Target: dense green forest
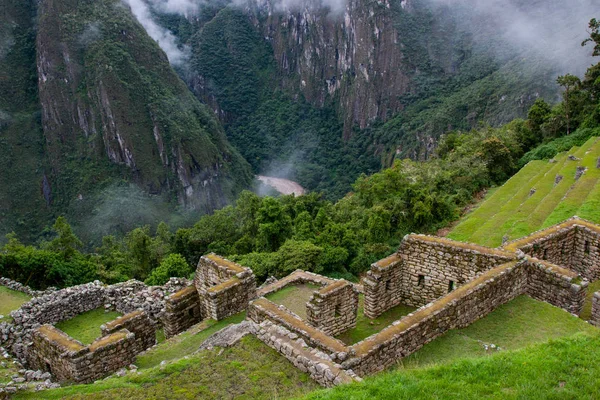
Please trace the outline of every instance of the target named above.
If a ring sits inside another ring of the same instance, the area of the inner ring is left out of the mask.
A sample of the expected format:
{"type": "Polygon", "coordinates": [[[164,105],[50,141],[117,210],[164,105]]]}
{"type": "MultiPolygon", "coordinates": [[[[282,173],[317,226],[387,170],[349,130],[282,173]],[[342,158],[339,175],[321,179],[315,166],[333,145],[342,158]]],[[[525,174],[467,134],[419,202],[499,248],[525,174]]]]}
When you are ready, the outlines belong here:
{"type": "MultiPolygon", "coordinates": [[[[371,263],[393,251],[405,234],[412,232],[434,232],[456,219],[464,206],[471,202],[475,194],[491,186],[502,184],[525,163],[534,159],[550,158],[560,151],[583,142],[591,136],[600,136],[600,63],[590,67],[582,80],[569,75],[558,78],[558,82],[570,82],[563,95],[563,101],[552,107],[540,99],[530,108],[528,120],[516,120],[499,128],[485,126],[466,132],[452,132],[443,137],[434,157],[427,161],[397,160],[392,167],[369,176],[361,175],[353,185],[353,191],[337,202],[331,202],[318,192],[302,196],[261,197],[249,191],[242,192],[236,203],[199,219],[193,227],[171,231],[164,222],[153,232],[146,226],[133,229],[123,239],[108,235],[93,252],[84,252],[84,246],[63,217],[58,218],[52,229],[55,236],[36,247],[22,244],[14,234],[8,236],[8,241],[0,253],[0,274],[39,288],[51,285],[66,286],[98,279],[110,283],[135,278],[159,285],[172,276],[190,275],[199,256],[208,252],[215,252],[251,267],[261,280],[269,276],[281,277],[299,268],[332,276],[356,279],[371,263]]],[[[592,19],[590,26],[595,55],[600,57],[600,24],[592,19]]]]}
{"type": "MultiPolygon", "coordinates": [[[[0,234],[16,231],[25,244],[51,239],[53,232],[48,227],[60,214],[66,217],[86,245],[99,246],[104,235],[122,236],[139,225],[150,224],[153,231],[161,219],[174,228],[192,225],[201,214],[233,201],[243,188],[251,189],[252,172],[291,178],[333,204],[349,192],[361,174],[371,174],[393,165],[396,155],[422,161],[434,155],[442,134],[457,130],[468,131],[484,121],[495,127],[525,115],[536,96],[550,100],[557,96],[552,67],[533,53],[525,55],[514,51],[486,32],[470,31],[465,7],[431,8],[426,1],[415,1],[409,11],[398,1],[376,11],[392,22],[401,42],[380,46],[401,46],[403,56],[398,73],[406,75],[406,90],[399,100],[403,108],[395,114],[372,120],[364,127],[345,123],[346,106],[340,106],[340,93],[329,94],[320,105],[304,97],[298,74],[282,71],[272,44],[263,34],[269,17],[264,12],[238,7],[228,0],[202,3],[193,17],[152,10],[155,22],[172,32],[188,61],[174,66],[135,18],[118,0],[45,2],[0,0],[6,11],[0,18],[0,32],[6,40],[0,47],[0,234]]],[[[320,51],[316,36],[308,34],[308,45],[320,51]]],[[[292,29],[281,24],[275,28],[290,36],[292,29]]],[[[344,79],[351,79],[360,73],[353,68],[344,79]]],[[[287,44],[291,62],[296,46],[287,44]]],[[[357,8],[372,7],[374,2],[364,1],[357,8]]],[[[562,129],[559,120],[552,129],[562,129]]]]}
{"type": "MultiPolygon", "coordinates": [[[[255,173],[285,177],[296,181],[309,190],[323,193],[326,199],[334,201],[344,196],[361,173],[370,174],[392,165],[397,152],[403,157],[422,160],[430,157],[441,134],[456,129],[467,130],[476,127],[481,120],[495,127],[527,114],[528,107],[534,102],[533,92],[542,98],[551,99],[556,96],[553,67],[532,52],[524,56],[485,31],[474,33],[463,25],[468,10],[464,8],[437,8],[424,1],[415,2],[409,11],[400,6],[400,2],[391,2],[388,14],[393,21],[403,50],[403,61],[398,67],[411,79],[410,88],[402,97],[403,110],[385,122],[377,120],[363,130],[354,125],[352,135],[344,135],[343,126],[344,110],[339,110],[339,94],[328,97],[322,106],[316,106],[303,98],[299,82],[282,86],[282,82],[295,79],[278,70],[271,45],[265,40],[244,11],[223,1],[201,6],[198,18],[191,19],[171,14],[156,14],[159,21],[179,38],[181,44],[191,47],[191,61],[188,69],[179,71],[197,96],[219,110],[228,138],[251,165],[255,173]]],[[[266,17],[258,11],[255,17],[260,25],[266,17]]]]}

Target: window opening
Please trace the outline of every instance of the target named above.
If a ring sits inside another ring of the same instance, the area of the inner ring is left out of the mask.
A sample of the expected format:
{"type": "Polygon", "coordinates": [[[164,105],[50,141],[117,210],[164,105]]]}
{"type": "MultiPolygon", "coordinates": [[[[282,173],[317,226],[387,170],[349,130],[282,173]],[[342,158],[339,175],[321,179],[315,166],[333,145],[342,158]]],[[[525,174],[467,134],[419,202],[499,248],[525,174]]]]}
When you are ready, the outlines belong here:
{"type": "Polygon", "coordinates": [[[453,292],[451,291],[455,290],[455,282],[452,280],[450,280],[448,286],[448,293],[453,292]]]}
{"type": "Polygon", "coordinates": [[[590,243],[589,241],[585,241],[584,252],[585,254],[589,254],[590,252],[590,243]]]}
{"type": "Polygon", "coordinates": [[[424,286],[425,282],[425,276],[423,275],[419,275],[418,278],[418,286],[424,286]]]}

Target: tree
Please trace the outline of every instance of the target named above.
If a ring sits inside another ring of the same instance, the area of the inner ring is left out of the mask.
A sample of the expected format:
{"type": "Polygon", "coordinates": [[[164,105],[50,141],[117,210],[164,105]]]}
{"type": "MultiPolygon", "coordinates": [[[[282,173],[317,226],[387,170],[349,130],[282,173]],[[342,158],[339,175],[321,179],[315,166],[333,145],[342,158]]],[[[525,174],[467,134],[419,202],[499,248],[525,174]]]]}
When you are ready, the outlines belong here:
{"type": "Polygon", "coordinates": [[[533,148],[537,143],[541,142],[541,128],[543,124],[547,122],[551,114],[551,107],[543,98],[538,98],[530,108],[527,116],[528,120],[527,122],[534,136],[533,138],[522,138],[526,148],[533,148]]]}
{"type": "Polygon", "coordinates": [[[79,250],[83,247],[83,243],[79,239],[73,232],[71,227],[64,216],[58,217],[53,226],[53,230],[57,235],[53,240],[48,243],[47,248],[50,250],[60,252],[65,258],[69,259],[79,252],[79,250]]]}
{"type": "Polygon", "coordinates": [[[152,239],[149,234],[150,230],[149,225],[141,228],[137,228],[127,234],[125,238],[125,242],[127,247],[130,259],[134,267],[134,277],[140,279],[145,279],[154,267],[156,266],[152,257],[152,239]]]}
{"type": "Polygon", "coordinates": [[[481,147],[481,157],[486,164],[490,178],[495,183],[500,183],[507,179],[515,171],[515,165],[510,151],[500,139],[496,137],[491,137],[483,141],[481,147]]]}
{"type": "Polygon", "coordinates": [[[170,254],[164,258],[164,259],[158,267],[152,271],[145,283],[152,286],[163,285],[172,277],[188,277],[192,270],[188,263],[186,261],[184,257],[179,254],[170,254]]]}
{"type": "Polygon", "coordinates": [[[258,211],[257,220],[259,224],[258,226],[257,247],[259,251],[277,251],[279,248],[292,233],[292,222],[290,216],[285,213],[281,204],[278,200],[270,197],[266,197],[258,211]]]}
{"type": "Polygon", "coordinates": [[[600,21],[594,18],[590,21],[589,26],[590,30],[591,30],[590,34],[590,38],[585,39],[582,43],[582,46],[586,46],[589,43],[594,43],[593,56],[600,56],[600,21]]]}
{"type": "Polygon", "coordinates": [[[567,135],[569,135],[571,131],[571,127],[570,122],[571,122],[570,115],[570,98],[571,92],[581,84],[581,80],[576,76],[569,74],[557,77],[557,83],[566,90],[563,95],[565,106],[565,115],[567,123],[567,135]]]}

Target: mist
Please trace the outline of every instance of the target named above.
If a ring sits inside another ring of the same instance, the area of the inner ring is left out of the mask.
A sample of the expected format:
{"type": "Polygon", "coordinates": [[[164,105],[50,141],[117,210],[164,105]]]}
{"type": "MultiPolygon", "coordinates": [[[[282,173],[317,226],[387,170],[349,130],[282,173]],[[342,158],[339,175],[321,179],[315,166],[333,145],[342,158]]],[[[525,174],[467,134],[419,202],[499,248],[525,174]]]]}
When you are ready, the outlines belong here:
{"type": "Polygon", "coordinates": [[[203,0],[149,0],[153,7],[157,10],[164,13],[170,13],[183,15],[187,17],[188,16],[197,13],[201,5],[206,2],[203,0]]]}
{"type": "Polygon", "coordinates": [[[75,226],[77,233],[85,243],[99,244],[103,236],[110,235],[123,236],[128,232],[138,227],[149,225],[154,230],[160,221],[165,222],[174,230],[180,227],[192,224],[203,214],[201,212],[176,208],[169,200],[168,196],[149,195],[136,185],[132,184],[115,183],[105,188],[100,192],[95,194],[89,198],[75,201],[71,208],[77,211],[87,210],[87,207],[93,207],[87,218],[75,226]]]}
{"type": "MultiPolygon", "coordinates": [[[[185,64],[189,57],[187,50],[183,50],[178,47],[176,37],[168,30],[160,26],[153,20],[149,5],[143,0],[121,0],[131,8],[132,13],[144,28],[150,37],[155,40],[166,54],[170,63],[176,66],[181,66],[185,64]]],[[[168,0],[163,3],[171,3],[175,6],[181,6],[181,3],[192,3],[191,0],[184,1],[182,0],[168,0]]]]}
{"type": "Polygon", "coordinates": [[[591,46],[582,48],[581,44],[589,35],[587,31],[589,20],[600,15],[600,0],[464,0],[427,0],[438,7],[451,7],[453,11],[459,11],[466,19],[461,25],[472,32],[475,39],[501,41],[509,45],[516,51],[524,54],[535,53],[551,64],[558,73],[570,73],[582,75],[593,62],[591,46]]]}

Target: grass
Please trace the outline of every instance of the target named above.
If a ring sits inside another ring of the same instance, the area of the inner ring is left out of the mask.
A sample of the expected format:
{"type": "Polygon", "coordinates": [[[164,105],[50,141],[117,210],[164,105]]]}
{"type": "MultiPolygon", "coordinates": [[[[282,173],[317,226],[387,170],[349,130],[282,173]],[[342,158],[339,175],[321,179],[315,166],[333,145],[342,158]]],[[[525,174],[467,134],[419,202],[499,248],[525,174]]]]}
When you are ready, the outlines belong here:
{"type": "Polygon", "coordinates": [[[266,399],[287,398],[305,394],[319,387],[308,375],[298,370],[284,358],[254,337],[246,336],[235,346],[225,349],[206,350],[186,358],[162,366],[140,371],[138,374],[131,373],[124,377],[113,377],[95,384],[70,386],[49,391],[21,393],[15,395],[15,399],[126,399],[130,400],[145,399],[167,399],[171,400],[184,399],[266,399]]]}
{"type": "Polygon", "coordinates": [[[570,151],[557,155],[555,164],[542,161],[531,162],[499,189],[486,199],[480,207],[468,214],[447,236],[452,239],[471,242],[493,247],[501,245],[504,236],[514,239],[527,235],[535,231],[563,221],[575,215],[600,223],[600,171],[596,167],[597,158],[600,154],[600,141],[593,136],[580,147],[575,147],[570,151]],[[574,178],[576,168],[581,165],[589,168],[577,182],[574,178]],[[571,154],[582,159],[579,161],[571,161],[567,158],[571,154]],[[563,179],[555,185],[555,175],[562,175],[563,179]],[[536,189],[534,194],[529,193],[532,188],[536,189]]]}
{"type": "Polygon", "coordinates": [[[296,285],[290,285],[265,297],[276,304],[283,305],[303,319],[306,320],[306,304],[315,290],[319,290],[321,287],[317,285],[309,284],[300,284],[296,285]]]}
{"type": "MultiPolygon", "coordinates": [[[[577,214],[578,210],[589,197],[590,194],[596,185],[600,176],[600,169],[596,168],[597,157],[585,157],[582,161],[581,165],[587,168],[587,171],[581,176],[577,182],[568,192],[543,223],[543,227],[549,227],[561,222],[577,214]]],[[[600,153],[599,151],[592,151],[592,155],[600,153]]],[[[594,146],[600,147],[600,141],[594,146]]]]}
{"type": "MultiPolygon", "coordinates": [[[[136,358],[136,365],[141,369],[149,368],[157,366],[163,361],[169,361],[179,359],[195,352],[206,338],[218,331],[231,324],[239,323],[245,319],[246,314],[243,312],[217,322],[213,320],[205,320],[184,332],[167,340],[159,341],[158,345],[136,358]]],[[[160,333],[156,335],[160,340],[160,333]]]]}
{"type": "Polygon", "coordinates": [[[23,304],[30,300],[31,296],[21,292],[9,289],[3,286],[0,286],[0,315],[2,315],[2,319],[0,321],[9,321],[13,319],[9,316],[10,312],[18,309],[23,304]]]}
{"type": "Polygon", "coordinates": [[[595,292],[600,291],[600,280],[594,282],[590,282],[590,283],[587,289],[586,298],[583,309],[579,317],[584,320],[588,320],[591,316],[592,303],[592,299],[595,292]]]}
{"type": "Polygon", "coordinates": [[[561,309],[523,295],[506,304],[502,305],[484,318],[463,329],[453,330],[428,344],[418,351],[400,362],[400,368],[415,368],[435,364],[451,362],[459,358],[488,356],[502,350],[514,350],[553,339],[569,336],[579,332],[583,332],[592,334],[600,332],[598,329],[561,309]],[[495,345],[496,349],[485,349],[484,345],[495,345]]]}
{"type": "Polygon", "coordinates": [[[401,304],[387,311],[380,316],[374,319],[367,318],[364,314],[364,296],[360,294],[359,301],[359,307],[356,327],[353,329],[345,332],[336,337],[346,344],[350,345],[358,342],[380,331],[395,321],[415,310],[415,308],[401,304]]]}
{"type": "Polygon", "coordinates": [[[597,361],[600,357],[600,335],[596,333],[582,334],[511,352],[502,352],[486,358],[459,360],[448,364],[419,369],[393,371],[368,378],[363,382],[315,392],[308,396],[309,399],[341,399],[345,400],[360,399],[521,399],[589,399],[598,398],[600,383],[600,365],[597,361]]]}
{"type": "Polygon", "coordinates": [[[109,312],[105,312],[103,308],[99,308],[79,315],[71,319],[57,323],[55,326],[73,338],[86,345],[91,343],[101,335],[100,326],[117,318],[122,314],[113,311],[109,312]]]}
{"type": "MultiPolygon", "coordinates": [[[[415,310],[415,308],[401,304],[387,311],[376,319],[369,319],[364,314],[364,297],[361,293],[359,297],[359,307],[356,327],[336,337],[347,345],[356,343],[378,332],[395,321],[415,310]]],[[[314,291],[319,289],[320,286],[309,284],[301,284],[299,285],[291,285],[267,296],[269,300],[276,304],[283,305],[295,313],[306,321],[306,303],[314,291]]]]}
{"type": "Polygon", "coordinates": [[[449,235],[450,238],[461,241],[468,241],[473,232],[480,228],[480,226],[494,216],[498,209],[487,206],[491,203],[500,205],[506,203],[514,196],[517,191],[523,187],[523,182],[535,181],[542,174],[552,166],[547,162],[536,160],[528,164],[517,174],[510,179],[501,187],[487,194],[483,202],[475,209],[468,213],[464,219],[453,229],[449,235]]]}

